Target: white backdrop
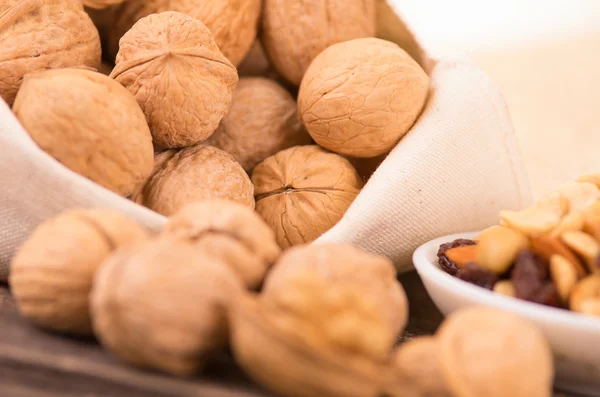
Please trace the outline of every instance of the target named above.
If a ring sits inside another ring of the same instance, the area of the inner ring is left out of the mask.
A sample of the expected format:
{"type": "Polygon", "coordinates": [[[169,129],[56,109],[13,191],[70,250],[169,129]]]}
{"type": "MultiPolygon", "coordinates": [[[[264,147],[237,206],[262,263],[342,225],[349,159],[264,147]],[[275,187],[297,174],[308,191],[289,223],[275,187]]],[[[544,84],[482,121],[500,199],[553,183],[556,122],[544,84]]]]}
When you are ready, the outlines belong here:
{"type": "Polygon", "coordinates": [[[534,196],[538,197],[556,185],[588,172],[600,172],[600,39],[600,0],[594,0],[397,0],[400,9],[416,28],[427,49],[436,56],[453,55],[468,56],[479,66],[486,70],[499,85],[508,103],[531,181],[534,196]]]}

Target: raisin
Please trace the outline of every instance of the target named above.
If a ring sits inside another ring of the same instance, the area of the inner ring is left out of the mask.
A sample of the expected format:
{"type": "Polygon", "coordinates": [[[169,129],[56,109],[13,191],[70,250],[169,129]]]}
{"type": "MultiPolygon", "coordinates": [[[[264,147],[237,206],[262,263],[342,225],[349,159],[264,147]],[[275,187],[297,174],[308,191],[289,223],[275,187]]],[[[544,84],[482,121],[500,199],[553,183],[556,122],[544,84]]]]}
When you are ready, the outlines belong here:
{"type": "Polygon", "coordinates": [[[529,250],[523,250],[517,256],[511,276],[512,281],[514,285],[517,298],[533,302],[551,306],[559,306],[559,298],[554,284],[549,280],[548,263],[540,256],[529,250]]]}
{"type": "Polygon", "coordinates": [[[469,263],[464,267],[457,270],[456,277],[462,280],[467,282],[492,291],[493,286],[498,280],[498,276],[494,273],[486,269],[480,267],[473,263],[469,263]]]}
{"type": "Polygon", "coordinates": [[[457,274],[458,268],[455,263],[446,256],[444,253],[450,249],[462,246],[475,245],[476,243],[475,241],[466,239],[456,239],[454,241],[440,245],[437,255],[439,264],[442,269],[453,276],[457,274]]]}

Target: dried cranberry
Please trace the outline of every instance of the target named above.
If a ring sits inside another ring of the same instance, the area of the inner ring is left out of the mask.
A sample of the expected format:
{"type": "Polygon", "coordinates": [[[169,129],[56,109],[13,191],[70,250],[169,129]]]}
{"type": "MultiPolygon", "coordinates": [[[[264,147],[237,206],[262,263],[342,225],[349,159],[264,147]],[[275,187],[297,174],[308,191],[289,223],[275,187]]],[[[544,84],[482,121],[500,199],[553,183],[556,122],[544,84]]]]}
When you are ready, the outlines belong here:
{"type": "Polygon", "coordinates": [[[559,303],[558,295],[555,287],[551,281],[549,281],[548,264],[542,257],[529,250],[522,250],[516,258],[511,278],[514,285],[517,298],[537,303],[553,306],[557,306],[559,303]]]}
{"type": "Polygon", "coordinates": [[[456,277],[462,280],[481,287],[486,289],[491,290],[496,282],[498,281],[498,276],[494,273],[486,269],[480,267],[473,263],[469,263],[464,267],[457,270],[456,277]]]}
{"type": "Polygon", "coordinates": [[[438,262],[441,268],[448,273],[452,275],[456,275],[458,270],[459,270],[455,263],[446,256],[444,253],[450,249],[462,246],[476,245],[476,241],[465,239],[456,239],[454,241],[440,245],[437,255],[438,257],[438,262]]]}

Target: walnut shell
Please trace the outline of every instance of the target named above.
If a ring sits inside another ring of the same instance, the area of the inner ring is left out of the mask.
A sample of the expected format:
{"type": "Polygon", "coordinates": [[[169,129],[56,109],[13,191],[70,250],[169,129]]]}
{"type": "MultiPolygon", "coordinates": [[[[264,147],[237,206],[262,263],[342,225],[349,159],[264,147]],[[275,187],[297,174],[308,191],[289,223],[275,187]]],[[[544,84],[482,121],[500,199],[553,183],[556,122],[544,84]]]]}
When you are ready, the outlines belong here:
{"type": "Polygon", "coordinates": [[[451,397],[453,396],[448,389],[441,374],[440,361],[440,348],[438,340],[432,336],[424,336],[415,338],[403,343],[397,350],[394,355],[390,373],[390,384],[386,389],[386,395],[393,397],[407,397],[412,396],[417,397],[421,396],[432,397],[451,397]]]}
{"type": "Polygon", "coordinates": [[[45,151],[70,169],[115,192],[127,197],[140,186],[152,171],[153,159],[152,138],[142,111],[130,92],[109,77],[96,72],[78,69],[61,69],[35,73],[26,76],[13,107],[14,113],[35,142],[45,151]]]}
{"type": "Polygon", "coordinates": [[[115,67],[111,74],[113,78],[130,90],[135,96],[146,116],[156,145],[163,148],[173,148],[189,146],[203,141],[212,135],[231,106],[232,93],[238,80],[236,69],[219,50],[210,32],[202,22],[184,14],[176,12],[166,12],[151,15],[140,20],[121,39],[115,67]]]}
{"type": "Polygon", "coordinates": [[[355,157],[373,157],[390,151],[413,125],[425,104],[428,93],[429,78],[420,66],[407,53],[394,43],[373,38],[354,40],[334,45],[330,47],[317,56],[307,71],[301,84],[298,98],[299,114],[309,133],[318,144],[334,152],[355,157]]]}
{"type": "Polygon", "coordinates": [[[308,67],[316,56],[331,45],[353,39],[375,36],[376,30],[375,0],[348,0],[308,2],[303,0],[264,0],[261,39],[268,55],[277,71],[292,84],[299,85],[308,67]]]}
{"type": "Polygon", "coordinates": [[[227,339],[227,306],[242,288],[237,278],[226,265],[213,257],[203,254],[189,244],[178,240],[162,237],[116,253],[103,263],[96,275],[90,298],[94,332],[104,346],[123,359],[139,366],[153,368],[177,375],[191,375],[203,366],[208,356],[225,344],[227,339]]]}
{"type": "Polygon", "coordinates": [[[268,299],[279,294],[285,294],[288,289],[288,285],[308,272],[321,279],[328,284],[341,283],[354,286],[370,298],[389,322],[389,328],[397,335],[401,334],[408,320],[408,304],[406,295],[402,286],[397,280],[395,267],[389,259],[382,256],[367,253],[349,244],[318,244],[294,247],[284,253],[266,279],[263,288],[263,299],[268,299]]]}
{"type": "Polygon", "coordinates": [[[101,51],[98,33],[79,0],[5,0],[0,3],[0,47],[2,51],[0,66],[0,96],[11,106],[25,75],[32,72],[46,69],[84,66],[95,68],[100,64],[101,51]]]}
{"type": "Polygon", "coordinates": [[[171,215],[189,203],[205,199],[216,198],[228,199],[239,203],[251,208],[255,205],[253,196],[254,188],[247,174],[232,156],[219,149],[206,145],[197,145],[179,150],[170,150],[160,153],[156,156],[155,169],[143,188],[131,197],[138,203],[166,216],[171,215]]]}
{"type": "Polygon", "coordinates": [[[547,341],[539,330],[513,314],[489,308],[475,306],[454,313],[446,319],[437,332],[440,349],[440,359],[441,373],[452,396],[461,397],[479,396],[494,397],[506,397],[551,396],[554,376],[553,356],[547,341]],[[490,367],[490,358],[494,359],[490,367]]]}
{"type": "Polygon", "coordinates": [[[248,288],[256,288],[260,286],[269,268],[274,264],[280,253],[273,231],[251,208],[228,200],[214,199],[192,203],[184,207],[172,216],[164,229],[163,234],[185,239],[192,242],[195,246],[212,255],[216,255],[231,267],[248,288]]]}
{"type": "Polygon", "coordinates": [[[252,180],[255,186],[256,210],[274,230],[279,244],[283,248],[312,241],[328,230],[338,222],[359,192],[363,185],[362,180],[348,160],[340,156],[326,151],[315,145],[292,147],[266,159],[253,170],[252,180]]]}
{"type": "Polygon", "coordinates": [[[113,210],[72,210],[49,219],[38,226],[13,258],[9,282],[21,314],[39,326],[53,330],[78,334],[91,334],[91,323],[88,305],[88,295],[92,286],[93,275],[100,264],[115,249],[144,240],[147,236],[146,231],[124,215],[113,210]]]}
{"type": "Polygon", "coordinates": [[[263,78],[242,78],[233,93],[233,104],[229,112],[222,121],[214,135],[206,142],[228,152],[249,172],[260,162],[282,150],[293,146],[311,144],[311,139],[297,117],[297,105],[290,93],[274,81],[263,78]]]}
{"type": "Polygon", "coordinates": [[[108,51],[114,56],[117,52],[120,38],[140,19],[149,15],[166,11],[175,11],[184,13],[203,22],[211,31],[217,44],[221,51],[235,67],[242,61],[252,45],[256,37],[261,5],[260,0],[128,0],[117,9],[116,17],[111,34],[108,51]]]}
{"type": "Polygon", "coordinates": [[[376,306],[370,305],[369,296],[360,294],[356,289],[319,282],[308,276],[289,285],[289,293],[280,295],[277,302],[243,295],[234,302],[231,313],[231,343],[234,357],[243,370],[256,382],[280,395],[290,397],[372,397],[380,395],[385,364],[380,355],[388,355],[387,348],[395,341],[376,306]]]}

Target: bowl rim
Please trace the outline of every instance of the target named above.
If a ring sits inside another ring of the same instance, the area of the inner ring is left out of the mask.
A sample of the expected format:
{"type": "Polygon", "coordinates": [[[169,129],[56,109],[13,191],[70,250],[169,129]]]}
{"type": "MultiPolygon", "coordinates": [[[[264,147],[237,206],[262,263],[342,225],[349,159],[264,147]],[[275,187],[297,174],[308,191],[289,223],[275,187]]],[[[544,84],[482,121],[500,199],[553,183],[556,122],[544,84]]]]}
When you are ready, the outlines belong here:
{"type": "Polygon", "coordinates": [[[417,248],[413,254],[413,263],[417,272],[424,282],[429,279],[437,286],[441,286],[451,294],[460,296],[485,306],[489,306],[509,311],[547,323],[558,323],[562,326],[568,325],[594,332],[600,332],[600,319],[590,317],[571,311],[550,307],[535,303],[501,295],[492,291],[465,282],[447,273],[440,268],[436,260],[432,260],[428,255],[434,247],[436,252],[441,244],[449,242],[459,238],[473,238],[480,232],[462,232],[448,235],[431,240],[417,248]]]}

